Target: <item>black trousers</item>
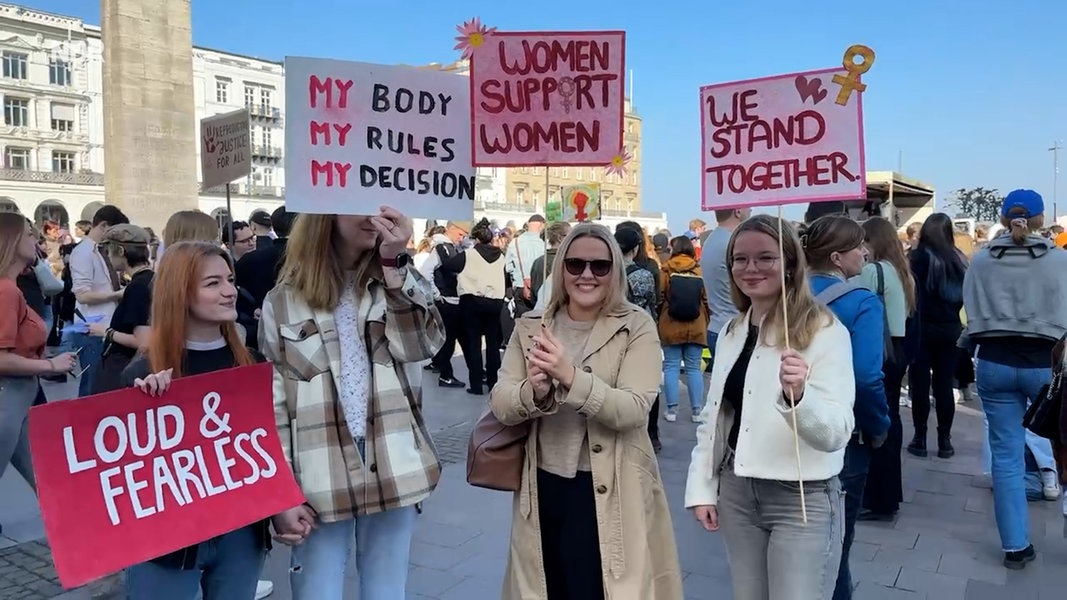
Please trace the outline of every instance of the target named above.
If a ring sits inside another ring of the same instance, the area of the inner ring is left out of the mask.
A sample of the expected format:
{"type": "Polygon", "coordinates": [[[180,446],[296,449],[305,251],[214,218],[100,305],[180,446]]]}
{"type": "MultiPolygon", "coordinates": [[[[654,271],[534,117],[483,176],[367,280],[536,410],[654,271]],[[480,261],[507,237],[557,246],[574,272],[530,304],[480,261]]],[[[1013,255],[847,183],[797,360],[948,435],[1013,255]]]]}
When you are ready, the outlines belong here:
{"type": "Polygon", "coordinates": [[[455,347],[457,340],[466,355],[466,349],[462,338],[463,330],[463,314],[458,304],[450,304],[446,302],[437,302],[436,306],[444,323],[446,338],[445,343],[433,358],[431,364],[436,367],[442,379],[454,379],[454,370],[451,362],[455,352],[455,347]]]}
{"type": "Polygon", "coordinates": [[[886,440],[880,448],[872,450],[871,459],[866,484],[867,493],[863,496],[863,507],[873,512],[884,514],[891,514],[897,512],[902,501],[902,468],[901,455],[903,444],[903,434],[900,407],[901,388],[909,360],[907,356],[903,338],[892,338],[894,359],[885,362],[883,367],[885,387],[890,420],[890,426],[886,440]]]}
{"type": "Polygon", "coordinates": [[[592,473],[579,471],[573,479],[563,478],[539,469],[537,473],[538,510],[541,533],[541,542],[548,596],[546,600],[598,600],[604,598],[603,579],[592,473]]]}
{"type": "Polygon", "coordinates": [[[912,412],[916,436],[926,436],[927,424],[931,408],[931,390],[936,409],[938,434],[944,436],[950,435],[955,412],[953,386],[960,350],[956,345],[956,339],[945,336],[929,336],[922,334],[917,355],[909,371],[909,390],[912,402],[912,412]]]}
{"type": "Polygon", "coordinates": [[[460,298],[459,310],[463,313],[465,343],[463,348],[470,379],[470,390],[482,391],[483,380],[490,390],[495,385],[501,364],[501,347],[503,343],[500,316],[504,300],[482,298],[466,295],[460,298]],[[483,338],[485,342],[485,354],[483,363],[482,344],[483,338]]]}
{"type": "Polygon", "coordinates": [[[649,436],[651,440],[657,440],[659,437],[660,402],[660,396],[658,393],[648,416],[648,423],[647,428],[649,436]]]}

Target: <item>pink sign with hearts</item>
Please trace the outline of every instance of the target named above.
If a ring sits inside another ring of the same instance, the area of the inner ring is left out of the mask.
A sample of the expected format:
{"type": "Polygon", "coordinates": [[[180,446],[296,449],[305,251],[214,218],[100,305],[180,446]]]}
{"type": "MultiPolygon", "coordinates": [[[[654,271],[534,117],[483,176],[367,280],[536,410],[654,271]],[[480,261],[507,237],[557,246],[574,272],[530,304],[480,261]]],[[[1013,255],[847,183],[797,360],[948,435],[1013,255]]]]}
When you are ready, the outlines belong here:
{"type": "Polygon", "coordinates": [[[862,110],[862,94],[852,94],[844,105],[834,102],[841,85],[833,82],[834,75],[851,76],[845,68],[828,69],[706,86],[701,88],[703,210],[824,201],[865,199],[866,187],[862,110]]]}

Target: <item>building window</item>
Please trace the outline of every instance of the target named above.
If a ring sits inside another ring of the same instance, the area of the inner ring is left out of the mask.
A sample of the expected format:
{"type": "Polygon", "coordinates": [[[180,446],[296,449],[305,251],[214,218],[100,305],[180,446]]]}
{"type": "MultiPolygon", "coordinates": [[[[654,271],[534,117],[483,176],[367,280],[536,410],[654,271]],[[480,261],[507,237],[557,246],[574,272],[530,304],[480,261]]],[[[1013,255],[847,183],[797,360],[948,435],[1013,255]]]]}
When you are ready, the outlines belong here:
{"type": "Polygon", "coordinates": [[[51,112],[51,127],[52,131],[61,132],[74,132],[75,110],[75,106],[68,104],[53,103],[50,108],[51,112]]]}
{"type": "Polygon", "coordinates": [[[271,112],[271,90],[268,88],[260,88],[260,101],[261,109],[264,114],[267,114],[271,112]]]}
{"type": "Polygon", "coordinates": [[[2,67],[3,77],[7,78],[23,80],[27,78],[27,63],[28,55],[9,51],[2,52],[2,67]]]}
{"type": "Polygon", "coordinates": [[[631,121],[627,124],[627,133],[633,134],[634,132],[634,123],[635,122],[631,121]]]}
{"type": "Polygon", "coordinates": [[[521,205],[525,203],[524,196],[524,190],[520,189],[519,188],[516,192],[516,199],[517,203],[521,205]]]}
{"type": "Polygon", "coordinates": [[[566,179],[569,175],[569,168],[567,167],[561,167],[561,177],[566,179]]]}
{"type": "Polygon", "coordinates": [[[582,167],[576,167],[576,171],[575,178],[580,181],[582,181],[584,176],[584,168],[582,167]]]}
{"type": "Polygon", "coordinates": [[[9,126],[29,126],[29,113],[28,109],[29,103],[28,99],[14,98],[9,97],[4,99],[4,113],[5,123],[9,126]]]}
{"type": "Polygon", "coordinates": [[[49,71],[50,83],[54,85],[67,87],[71,85],[71,75],[70,64],[66,61],[52,59],[49,64],[49,71]]]}
{"type": "Polygon", "coordinates": [[[264,168],[262,172],[263,175],[262,180],[264,186],[269,187],[273,187],[274,183],[274,175],[273,168],[264,168]]]}
{"type": "Polygon", "coordinates": [[[245,101],[245,107],[251,108],[256,102],[256,87],[246,85],[244,89],[245,101]]]}
{"type": "Polygon", "coordinates": [[[72,152],[58,151],[52,151],[52,171],[58,173],[73,173],[75,169],[76,154],[72,152]]]}
{"type": "Polygon", "coordinates": [[[221,79],[216,79],[216,102],[224,104],[228,103],[228,98],[229,82],[221,79]]]}
{"type": "Polygon", "coordinates": [[[267,127],[263,127],[261,130],[261,138],[264,152],[268,152],[272,145],[272,134],[271,129],[267,127]]]}
{"type": "Polygon", "coordinates": [[[4,166],[9,169],[26,170],[30,169],[30,148],[6,147],[4,154],[4,166]]]}

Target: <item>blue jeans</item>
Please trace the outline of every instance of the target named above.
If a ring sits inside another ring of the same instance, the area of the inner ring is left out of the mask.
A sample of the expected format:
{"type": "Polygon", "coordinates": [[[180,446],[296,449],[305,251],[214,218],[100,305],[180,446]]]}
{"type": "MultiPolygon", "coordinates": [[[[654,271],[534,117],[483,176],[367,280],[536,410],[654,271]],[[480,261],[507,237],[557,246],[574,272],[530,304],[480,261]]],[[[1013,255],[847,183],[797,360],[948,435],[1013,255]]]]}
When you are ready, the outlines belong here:
{"type": "Polygon", "coordinates": [[[62,352],[78,352],[78,369],[81,373],[79,384],[78,398],[90,395],[93,388],[93,375],[100,362],[103,348],[103,338],[83,333],[70,332],[63,335],[62,344],[62,352]]]}
{"type": "Polygon", "coordinates": [[[401,508],[331,523],[318,523],[311,535],[301,544],[293,548],[291,558],[290,581],[293,600],[341,600],[344,595],[346,565],[354,543],[361,600],[405,600],[410,550],[417,514],[414,506],[401,508]]]}
{"type": "MultiPolygon", "coordinates": [[[[1035,434],[1029,430],[1025,430],[1025,444],[1033,456],[1039,469],[1057,471],[1054,453],[1050,441],[1035,434]]],[[[983,414],[985,427],[983,431],[984,436],[982,457],[983,463],[983,473],[992,474],[992,453],[989,441],[988,422],[988,417],[983,414]]]]}
{"type": "Polygon", "coordinates": [[[703,345],[690,343],[665,346],[663,349],[664,355],[663,367],[664,371],[664,381],[663,388],[668,410],[676,408],[679,402],[679,382],[682,360],[686,365],[685,374],[686,378],[690,405],[696,415],[703,406],[703,379],[702,372],[699,367],[702,359],[703,345]]]}
{"type": "Polygon", "coordinates": [[[987,427],[992,457],[992,469],[994,501],[994,512],[1003,550],[1007,552],[1023,550],[1029,546],[1028,527],[1028,511],[1024,477],[1026,436],[1022,421],[1027,405],[1037,398],[1043,386],[1052,380],[1051,368],[1017,368],[977,359],[977,390],[987,418],[987,427]]]}
{"type": "Polygon", "coordinates": [[[203,591],[203,600],[254,600],[257,584],[266,554],[261,538],[261,528],[257,525],[251,525],[200,543],[197,547],[197,564],[195,569],[182,569],[149,562],[141,563],[128,568],[126,572],[128,600],[195,600],[198,590],[203,591]]]}
{"type": "Polygon", "coordinates": [[[710,374],[712,371],[715,358],[715,348],[717,343],[718,333],[707,331],[707,348],[709,349],[710,357],[705,372],[710,374]]]}
{"type": "Polygon", "coordinates": [[[863,504],[863,497],[871,459],[871,447],[861,444],[858,437],[854,437],[846,449],[843,469],[839,477],[842,489],[845,494],[844,505],[844,535],[842,553],[833,600],[848,600],[852,598],[853,584],[849,564],[850,549],[854,539],[856,522],[863,504]]]}

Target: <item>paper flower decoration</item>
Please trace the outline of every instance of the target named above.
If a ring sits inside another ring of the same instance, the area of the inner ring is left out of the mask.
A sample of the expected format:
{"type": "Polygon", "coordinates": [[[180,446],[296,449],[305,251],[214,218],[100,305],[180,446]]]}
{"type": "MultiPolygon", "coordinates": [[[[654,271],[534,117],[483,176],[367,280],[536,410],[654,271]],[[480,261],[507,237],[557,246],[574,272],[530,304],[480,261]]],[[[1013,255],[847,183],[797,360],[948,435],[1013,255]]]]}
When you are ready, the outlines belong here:
{"type": "Polygon", "coordinates": [[[614,174],[624,178],[627,170],[626,166],[634,156],[627,149],[623,149],[620,153],[616,155],[605,169],[607,174],[614,174]]]}
{"type": "Polygon", "coordinates": [[[474,51],[484,44],[486,37],[492,34],[496,31],[496,27],[487,27],[481,23],[479,18],[476,17],[471,20],[456,26],[456,30],[461,34],[455,38],[457,43],[454,47],[455,50],[462,50],[462,59],[468,59],[473,55],[474,51]]]}

